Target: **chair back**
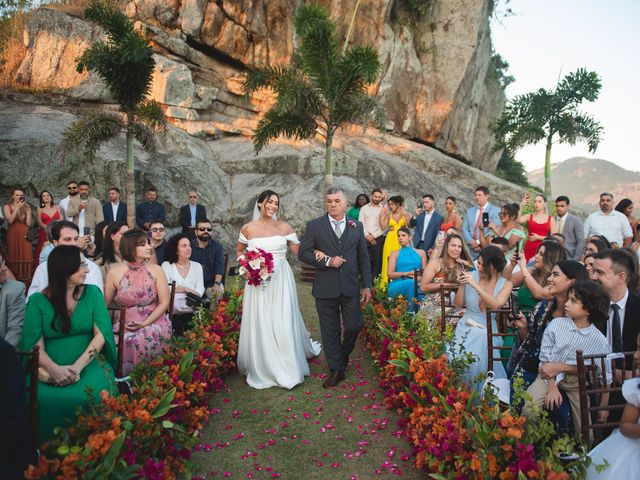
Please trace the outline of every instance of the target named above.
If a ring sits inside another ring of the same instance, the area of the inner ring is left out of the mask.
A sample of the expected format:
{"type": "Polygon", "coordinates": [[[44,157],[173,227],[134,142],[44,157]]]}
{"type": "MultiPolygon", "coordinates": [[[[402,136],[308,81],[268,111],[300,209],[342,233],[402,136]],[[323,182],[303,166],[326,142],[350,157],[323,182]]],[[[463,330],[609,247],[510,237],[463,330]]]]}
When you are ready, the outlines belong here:
{"type": "Polygon", "coordinates": [[[455,295],[457,289],[455,288],[445,287],[444,285],[440,285],[439,294],[440,292],[440,304],[441,308],[440,323],[440,329],[442,334],[444,334],[446,327],[446,325],[449,321],[462,318],[462,315],[457,313],[452,313],[455,307],[453,302],[452,293],[455,295]]]}
{"type": "Polygon", "coordinates": [[[224,268],[222,278],[222,283],[226,285],[226,275],[227,277],[229,258],[228,253],[225,253],[224,256],[224,268]]]}
{"type": "Polygon", "coordinates": [[[123,378],[123,363],[125,344],[126,313],[126,307],[110,306],[108,308],[112,321],[112,325],[118,322],[118,328],[117,359],[117,366],[115,374],[117,378],[123,378]]]}
{"type": "Polygon", "coordinates": [[[29,374],[30,379],[28,388],[29,394],[28,416],[29,422],[35,436],[37,436],[38,426],[38,385],[39,381],[38,376],[39,362],[40,348],[37,344],[31,351],[25,351],[17,350],[18,355],[24,363],[26,372],[29,374]]]}
{"type": "Polygon", "coordinates": [[[174,306],[176,290],[176,281],[174,280],[169,284],[170,290],[170,301],[168,311],[168,315],[172,326],[173,324],[174,310],[174,306]]]}
{"type": "Polygon", "coordinates": [[[420,280],[423,273],[423,269],[413,269],[413,310],[414,314],[417,314],[420,308],[420,302],[419,300],[421,292],[420,291],[420,280]]]}
{"type": "Polygon", "coordinates": [[[487,355],[488,363],[487,365],[488,371],[493,371],[495,361],[502,361],[502,357],[499,353],[503,351],[511,350],[512,346],[494,346],[493,343],[494,338],[502,338],[504,343],[504,338],[515,337],[515,333],[510,333],[508,330],[509,319],[511,314],[511,308],[502,308],[495,310],[486,310],[486,317],[487,343],[487,355]],[[497,331],[494,331],[492,319],[495,314],[497,331]],[[496,349],[498,353],[496,356],[496,349]]]}
{"type": "Polygon", "coordinates": [[[637,366],[633,356],[635,352],[583,355],[582,349],[576,352],[581,422],[581,437],[588,447],[601,442],[609,430],[619,426],[619,421],[611,421],[604,423],[592,421],[599,410],[606,410],[610,412],[620,412],[626,404],[621,394],[623,381],[633,376],[637,366]],[[609,401],[607,406],[602,408],[597,405],[590,405],[590,397],[596,397],[609,392],[609,401]],[[612,384],[606,384],[606,371],[612,372],[612,384]]]}

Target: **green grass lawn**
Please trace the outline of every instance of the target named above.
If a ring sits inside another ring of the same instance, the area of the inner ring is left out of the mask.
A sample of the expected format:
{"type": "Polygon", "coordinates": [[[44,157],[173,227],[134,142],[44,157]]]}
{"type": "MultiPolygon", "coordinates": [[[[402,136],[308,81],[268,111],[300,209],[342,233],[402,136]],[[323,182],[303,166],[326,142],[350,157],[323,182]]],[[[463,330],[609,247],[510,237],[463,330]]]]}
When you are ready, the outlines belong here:
{"type": "MultiPolygon", "coordinates": [[[[200,449],[193,459],[201,465],[200,475],[206,478],[358,479],[395,478],[417,479],[426,477],[413,467],[413,459],[409,457],[411,449],[397,424],[398,416],[382,407],[383,392],[377,387],[377,378],[370,356],[359,344],[353,354],[346,381],[331,390],[324,389],[321,384],[327,371],[323,356],[310,360],[311,377],[290,391],[278,388],[258,390],[247,387],[243,377],[236,373],[226,376],[226,387],[215,396],[210,406],[213,412],[203,432],[200,449]]],[[[310,284],[298,282],[298,294],[302,313],[314,339],[320,340],[319,326],[310,284]]]]}

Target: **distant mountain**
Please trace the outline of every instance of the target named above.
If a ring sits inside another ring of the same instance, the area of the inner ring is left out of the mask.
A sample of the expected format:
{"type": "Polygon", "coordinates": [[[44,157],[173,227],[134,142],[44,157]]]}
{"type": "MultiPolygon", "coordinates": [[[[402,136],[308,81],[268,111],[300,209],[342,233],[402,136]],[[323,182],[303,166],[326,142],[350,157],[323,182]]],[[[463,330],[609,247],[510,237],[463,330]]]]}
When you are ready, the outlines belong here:
{"type": "MultiPolygon", "coordinates": [[[[623,198],[630,198],[634,203],[637,209],[640,209],[640,173],[624,169],[617,165],[606,160],[581,157],[575,157],[551,165],[551,173],[552,193],[554,198],[559,195],[567,195],[572,203],[589,213],[596,209],[600,193],[607,192],[614,194],[614,205],[623,198]]],[[[528,179],[531,184],[544,189],[544,168],[528,172],[528,179]]]]}

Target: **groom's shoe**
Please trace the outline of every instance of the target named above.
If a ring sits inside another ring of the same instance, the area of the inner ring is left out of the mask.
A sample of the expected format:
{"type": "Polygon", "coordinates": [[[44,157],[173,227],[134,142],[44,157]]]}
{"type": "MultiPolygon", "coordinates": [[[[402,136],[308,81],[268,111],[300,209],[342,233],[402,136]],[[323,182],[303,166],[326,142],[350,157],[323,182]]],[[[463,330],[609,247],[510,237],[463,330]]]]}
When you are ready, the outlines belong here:
{"type": "Polygon", "coordinates": [[[331,371],[331,372],[327,378],[323,383],[323,387],[326,388],[332,388],[345,379],[345,376],[344,371],[331,371]]]}

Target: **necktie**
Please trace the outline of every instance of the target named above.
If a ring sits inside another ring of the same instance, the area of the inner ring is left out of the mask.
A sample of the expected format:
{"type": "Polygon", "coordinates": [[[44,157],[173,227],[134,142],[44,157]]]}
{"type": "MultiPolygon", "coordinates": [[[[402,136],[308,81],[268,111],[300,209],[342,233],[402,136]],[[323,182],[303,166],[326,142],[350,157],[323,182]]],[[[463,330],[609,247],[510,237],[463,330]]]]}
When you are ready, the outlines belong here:
{"type": "Polygon", "coordinates": [[[337,237],[338,238],[340,238],[342,236],[341,221],[333,221],[334,225],[334,231],[337,237]]]}
{"type": "Polygon", "coordinates": [[[479,210],[477,220],[475,226],[474,225],[473,239],[476,240],[478,235],[478,229],[482,223],[482,221],[483,207],[479,207],[479,210]]]}
{"type": "Polygon", "coordinates": [[[610,305],[613,311],[612,324],[612,352],[623,352],[623,347],[621,331],[619,309],[620,311],[620,306],[614,303],[610,305]]]}
{"type": "Polygon", "coordinates": [[[563,233],[564,221],[564,219],[563,218],[559,218],[558,221],[558,225],[557,227],[558,233],[563,233]]]}

